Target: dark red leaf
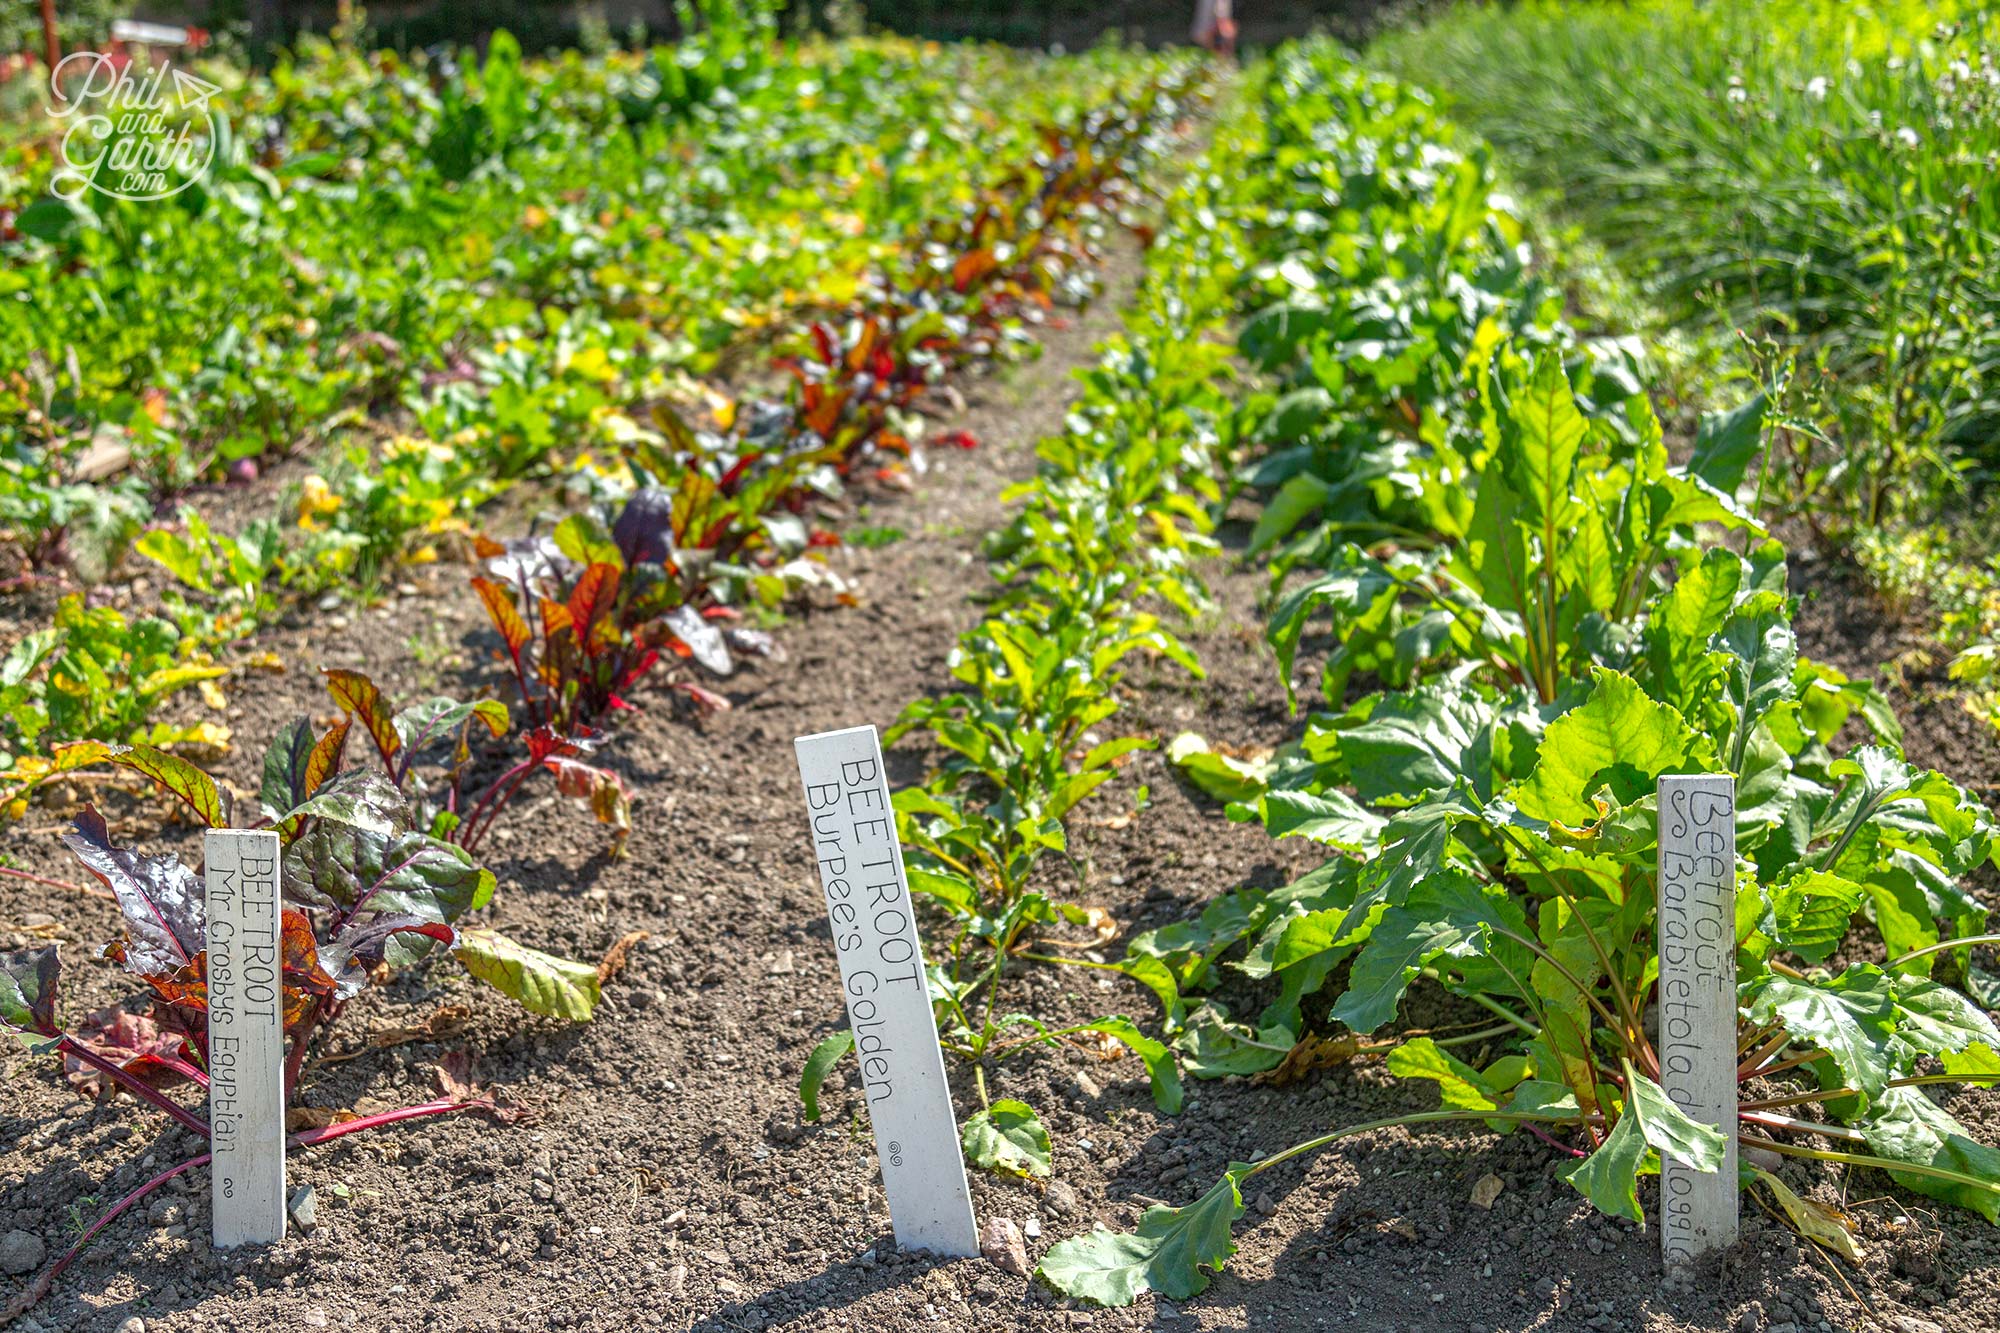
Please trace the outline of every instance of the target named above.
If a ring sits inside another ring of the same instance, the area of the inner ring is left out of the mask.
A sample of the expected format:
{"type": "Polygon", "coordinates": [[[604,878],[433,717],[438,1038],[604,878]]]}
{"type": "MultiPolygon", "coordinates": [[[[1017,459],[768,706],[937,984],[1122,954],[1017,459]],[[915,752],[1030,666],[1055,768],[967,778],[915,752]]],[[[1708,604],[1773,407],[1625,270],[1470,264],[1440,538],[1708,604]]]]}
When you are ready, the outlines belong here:
{"type": "MultiPolygon", "coordinates": [[[[114,1006],[88,1015],[78,1027],[75,1039],[96,1055],[151,1086],[165,1087],[186,1079],[189,1063],[185,1039],[180,1033],[164,1031],[152,1018],[128,1013],[114,1006]]],[[[69,1054],[63,1059],[68,1079],[78,1090],[94,1097],[106,1097],[114,1090],[110,1076],[69,1054]]]]}
{"type": "Polygon", "coordinates": [[[104,819],[93,807],[86,806],[62,840],[75,856],[117,897],[128,934],[127,966],[139,975],[168,974],[190,965],[205,946],[204,903],[201,881],[173,855],[143,855],[112,846],[104,819]]]}

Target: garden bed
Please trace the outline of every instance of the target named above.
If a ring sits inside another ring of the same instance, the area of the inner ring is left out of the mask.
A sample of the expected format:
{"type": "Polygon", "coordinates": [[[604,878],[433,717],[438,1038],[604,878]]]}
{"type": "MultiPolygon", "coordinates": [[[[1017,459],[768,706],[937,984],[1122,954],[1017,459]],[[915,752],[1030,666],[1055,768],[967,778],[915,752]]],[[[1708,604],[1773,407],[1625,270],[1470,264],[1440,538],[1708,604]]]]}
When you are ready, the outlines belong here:
{"type": "MultiPolygon", "coordinates": [[[[845,277],[885,270],[833,316],[745,264],[734,276],[767,306],[701,308],[696,321],[724,350],[663,393],[664,343],[571,348],[562,303],[533,351],[565,385],[551,408],[637,477],[629,504],[601,459],[530,450],[504,503],[459,496],[391,523],[375,597],[299,596],[296,567],[202,590],[229,695],[173,694],[157,720],[304,855],[284,875],[334,971],[293,1036],[306,1069],[293,1103],[293,1234],[265,1251],[213,1251],[205,1171],[178,1176],[90,1236],[92,1218],[199,1149],[195,1105],[86,1099],[44,1054],[6,1048],[0,1138],[0,1289],[28,1333],[284,1330],[1224,1328],[1982,1330],[2000,1323],[1999,1167],[1908,1131],[1918,1108],[1980,1144],[2000,1142],[1992,1017],[1971,1000],[1996,951],[1953,947],[1994,899],[2000,736],[1960,706],[1926,625],[1890,614],[1834,549],[1764,540],[1749,463],[1791,430],[1766,408],[1684,413],[1685,440],[1659,434],[1644,355],[1578,327],[1545,291],[1485,152],[1418,95],[1310,42],[1219,86],[1136,70],[1122,88],[1011,175],[960,151],[949,165],[987,192],[968,218],[889,193],[902,246],[848,257],[845,277]],[[959,1122],[1028,1121],[1008,1156],[966,1140],[978,1219],[1017,1224],[978,1260],[905,1253],[893,1242],[861,1083],[843,1057],[841,983],[800,800],[793,737],[902,718],[888,752],[959,1122]],[[1653,781],[1691,769],[1743,778],[1743,1125],[1788,1135],[1743,1197],[1743,1242],[1678,1277],[1661,1268],[1655,1163],[1719,1150],[1720,1135],[1671,1107],[1646,1005],[1655,950],[1653,781]],[[472,791],[530,774],[503,822],[405,790],[397,731],[351,675],[363,671],[395,702],[518,694],[519,763],[481,736],[443,763],[472,791]],[[450,943],[476,977],[474,927],[501,931],[574,985],[495,1003],[429,942],[387,960],[346,942],[369,897],[425,856],[434,915],[390,925],[450,943]],[[1138,163],[1172,186],[1143,266],[1108,214],[1136,223],[1138,163]],[[715,667],[712,645],[762,619],[780,651],[715,667]],[[374,829],[329,801],[368,785],[411,826],[374,829]],[[442,1098],[425,1117],[314,1143],[344,1122],[442,1098]],[[392,871],[330,841],[363,834],[417,849],[392,871]],[[1217,113],[1171,162],[1160,154],[1211,91],[1217,113]],[[34,1275],[81,1237],[81,1256],[35,1304],[34,1275]],[[812,318],[767,340],[736,325],[798,313],[812,318]],[[1070,311],[1094,256],[1103,299],[1070,311]],[[227,720],[234,745],[204,747],[200,720],[227,720]],[[1000,355],[1032,333],[1039,359],[1000,355]]],[[[89,799],[120,844],[200,862],[202,828],[120,764],[175,776],[172,761],[101,747],[36,755],[0,846],[7,1026],[50,1038],[31,951],[62,945],[61,1020],[150,1003],[97,949],[122,919],[57,840],[89,799]]],[[[178,491],[230,535],[277,506],[307,535],[375,514],[366,468],[333,487],[275,456],[226,487],[178,491]]],[[[703,67],[754,92],[780,179],[793,104],[770,27],[736,30],[703,67]]],[[[384,461],[513,467],[518,420],[419,447],[386,437],[384,461]]],[[[394,371],[441,415],[476,376],[394,371]]],[[[30,582],[1,638],[31,640],[54,608],[30,582]]],[[[908,55],[858,46],[815,57],[871,77],[908,55]]],[[[94,595],[140,613],[159,596],[158,574],[94,595]]],[[[558,86],[489,57],[489,89],[558,86]]],[[[547,235],[532,242],[551,293],[567,272],[547,235]]],[[[167,967],[137,968],[184,1024],[167,967]]]]}

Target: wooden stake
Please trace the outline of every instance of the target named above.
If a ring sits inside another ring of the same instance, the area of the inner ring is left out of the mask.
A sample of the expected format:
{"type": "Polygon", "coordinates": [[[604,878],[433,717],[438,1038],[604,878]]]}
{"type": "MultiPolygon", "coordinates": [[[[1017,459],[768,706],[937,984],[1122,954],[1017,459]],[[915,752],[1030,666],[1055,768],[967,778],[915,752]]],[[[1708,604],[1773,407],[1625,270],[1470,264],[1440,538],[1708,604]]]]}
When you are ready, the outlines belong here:
{"type": "Polygon", "coordinates": [[[54,72],[61,60],[61,51],[54,5],[54,0],[41,0],[40,7],[44,41],[44,55],[53,79],[54,72]]]}
{"type": "Polygon", "coordinates": [[[956,1123],[876,730],[865,726],[799,738],[795,743],[846,1003],[897,1245],[962,1258],[981,1253],[956,1123]]]}
{"type": "Polygon", "coordinates": [[[1739,1214],[1736,1062],[1737,1022],[1734,899],[1736,873],[1735,782],[1729,775],[1663,776],[1658,781],[1659,1048],[1663,1088],[1685,1114],[1722,1132],[1727,1145],[1722,1169],[1705,1173],[1671,1157],[1663,1157],[1661,1179],[1663,1256],[1669,1270],[1686,1268],[1701,1256],[1735,1243],[1739,1214]]]}
{"type": "Polygon", "coordinates": [[[284,1054],[279,837],[268,831],[212,830],[205,835],[207,959],[213,1243],[218,1247],[276,1242],[283,1237],[286,1219],[285,1178],[284,1054]]]}

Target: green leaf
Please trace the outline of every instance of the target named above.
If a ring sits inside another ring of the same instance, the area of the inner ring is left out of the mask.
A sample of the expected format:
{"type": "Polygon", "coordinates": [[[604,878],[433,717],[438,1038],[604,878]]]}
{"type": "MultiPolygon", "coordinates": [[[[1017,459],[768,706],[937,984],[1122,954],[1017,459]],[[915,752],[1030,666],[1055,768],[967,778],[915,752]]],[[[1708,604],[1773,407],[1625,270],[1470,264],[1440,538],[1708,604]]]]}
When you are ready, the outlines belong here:
{"type": "Polygon", "coordinates": [[[1274,838],[1300,837],[1353,852],[1376,845],[1386,821],[1341,791],[1329,791],[1318,795],[1294,791],[1269,791],[1262,797],[1261,810],[1264,827],[1274,838]]]}
{"type": "Polygon", "coordinates": [[[962,1130],[962,1143],[967,1160],[973,1165],[997,1173],[1040,1178],[1050,1175],[1051,1158],[1049,1134],[1029,1105],[1014,1099],[1000,1099],[968,1119],[962,1130]]]}
{"type": "MultiPolygon", "coordinates": [[[[1495,929],[1525,936],[1526,925],[1519,906],[1501,888],[1481,885],[1462,873],[1453,872],[1428,879],[1410,892],[1405,904],[1386,909],[1350,970],[1348,988],[1333,1007],[1333,1016],[1358,1033],[1371,1032],[1393,1019],[1401,996],[1419,969],[1446,955],[1465,965],[1477,964],[1483,956],[1497,951],[1495,929]]],[[[1525,958],[1514,961],[1517,975],[1525,969],[1525,958]]]]}
{"type": "Polygon", "coordinates": [[[1765,889],[1766,907],[1758,929],[1776,945],[1816,964],[1824,962],[1846,935],[1851,919],[1866,894],[1862,886],[1841,876],[1797,866],[1791,874],[1765,889]]]}
{"type": "Polygon", "coordinates": [[[1585,1160],[1563,1173],[1563,1178],[1581,1193],[1601,1212],[1642,1224],[1644,1219],[1637,1195],[1637,1182],[1649,1151],[1637,1115],[1626,1114],[1621,1116],[1603,1143],[1585,1160]]]}
{"type": "Polygon", "coordinates": [[[1365,802],[1399,801],[1405,803],[1427,791],[1450,787],[1461,774],[1470,779],[1478,790],[1490,793],[1490,728],[1496,710],[1476,692],[1439,685],[1382,696],[1367,721],[1340,733],[1340,750],[1359,798],[1365,802]]]}
{"type": "Polygon", "coordinates": [[[1245,555],[1256,556],[1284,537],[1326,502],[1333,488],[1326,479],[1305,471],[1288,478],[1266,502],[1250,537],[1245,555]]]}
{"type": "Polygon", "coordinates": [[[1687,1116],[1658,1084],[1634,1070],[1627,1064],[1628,1084],[1624,1118],[1635,1120],[1642,1136],[1649,1147],[1698,1171],[1711,1172],[1721,1169],[1725,1159],[1726,1141],[1722,1133],[1687,1116]]]}
{"type": "Polygon", "coordinates": [[[1652,792],[1660,774],[1696,769],[1696,740],[1677,711],[1668,705],[1649,698],[1634,679],[1613,670],[1599,670],[1591,695],[1585,703],[1550,724],[1538,749],[1536,765],[1528,779],[1514,788],[1516,805],[1529,818],[1581,827],[1595,820],[1597,812],[1589,797],[1607,784],[1620,804],[1632,804],[1652,792]]]}
{"type": "Polygon", "coordinates": [[[1148,1072],[1155,1104],[1166,1114],[1177,1114],[1182,1106],[1183,1092],[1179,1069],[1173,1053],[1165,1043],[1146,1035],[1128,1018],[1113,1015],[1081,1025],[1079,1030],[1097,1032],[1116,1039],[1140,1056],[1148,1072]]]}
{"type": "Polygon", "coordinates": [[[146,745],[116,745],[80,741],[77,745],[57,747],[60,768],[77,766],[60,762],[63,751],[75,751],[80,755],[92,746],[92,758],[85,762],[108,762],[137,772],[153,781],[160,789],[182,801],[208,828],[222,828],[228,824],[228,802],[212,777],[185,759],[146,745]]]}
{"type": "Polygon", "coordinates": [[[512,722],[507,706],[498,700],[486,699],[463,704],[440,696],[410,706],[395,714],[391,723],[403,746],[410,749],[421,749],[451,735],[470,718],[476,718],[494,738],[504,735],[512,722]]]}
{"type": "Polygon", "coordinates": [[[1168,746],[1168,758],[1194,786],[1214,798],[1226,802],[1252,800],[1266,788],[1273,768],[1271,760],[1239,760],[1214,752],[1203,737],[1193,733],[1181,733],[1168,746]]]}
{"type": "Polygon", "coordinates": [[[22,209],[12,223],[20,233],[54,244],[60,243],[76,229],[84,227],[96,229],[102,227],[95,214],[81,203],[51,196],[38,198],[22,209]]]}
{"type": "Polygon", "coordinates": [[[1512,399],[1501,455],[1509,483],[1522,498],[1530,516],[1540,525],[1558,522],[1569,507],[1571,478],[1587,427],[1578,409],[1559,355],[1545,352],[1538,360],[1531,380],[1512,399]]]}
{"type": "Polygon", "coordinates": [[[1716,547],[1682,573],[1672,588],[1655,602],[1645,630],[1648,659],[1657,696],[1686,710],[1691,710],[1702,673],[1699,667],[1708,660],[1710,641],[1728,619],[1743,578],[1743,560],[1727,547],[1716,547]]]}
{"type": "Polygon", "coordinates": [[[1946,1051],[1939,1056],[1944,1072],[1975,1086],[1991,1086],[2000,1081],[2000,1052],[1995,1046],[1981,1042],[1971,1044],[1958,1051],[1946,1051]]]}
{"type": "Polygon", "coordinates": [[[1244,356],[1265,370],[1279,370],[1296,356],[1300,345],[1332,325],[1336,318],[1335,314],[1317,305],[1302,303],[1280,302],[1257,312],[1245,321],[1237,342],[1244,356]]]}
{"type": "Polygon", "coordinates": [[[1926,1056],[1942,1057],[1980,1045],[1990,1050],[2000,1049],[2000,1031],[1986,1012],[1959,991],[1921,976],[1897,975],[1888,979],[1895,1016],[1895,1039],[1906,1055],[1900,1069],[1913,1071],[1919,1058],[1926,1056]]]}
{"type": "Polygon", "coordinates": [[[912,865],[906,869],[912,893],[922,893],[939,901],[960,917],[978,916],[979,906],[977,890],[971,883],[957,875],[912,865]]]}
{"type": "Polygon", "coordinates": [[[1443,1109],[1477,1111],[1497,1109],[1498,1103],[1479,1071],[1449,1055],[1429,1037],[1418,1037],[1406,1041],[1389,1053],[1386,1063],[1390,1072],[1400,1077],[1429,1079],[1439,1084],[1443,1109]]]}
{"type": "Polygon", "coordinates": [[[188,588],[199,591],[208,591],[208,581],[205,576],[200,552],[184,537],[166,528],[154,528],[143,533],[133,542],[133,550],[163,566],[174,578],[188,588]]]}
{"type": "Polygon", "coordinates": [[[46,949],[0,954],[0,1023],[24,1033],[42,1037],[54,1037],[60,1035],[54,1016],[60,970],[57,945],[50,944],[46,949]]]}
{"type": "Polygon", "coordinates": [[[471,974],[516,1000],[532,1012],[575,1022],[589,1021],[600,996],[599,980],[594,966],[541,952],[487,929],[460,930],[453,952],[471,974]]]}
{"type": "Polygon", "coordinates": [[[1881,1156],[1899,1162],[1931,1167],[1970,1178],[1960,1180],[1893,1170],[1888,1173],[1905,1188],[1971,1209],[2000,1226],[2000,1151],[1971,1140],[1957,1120],[1916,1088],[1891,1088],[1882,1094],[1860,1127],[1871,1149],[1881,1156]]]}
{"type": "Polygon", "coordinates": [[[854,1032],[849,1028],[843,1028],[834,1032],[815,1046],[802,1071],[799,1090],[804,1109],[803,1119],[809,1122],[817,1121],[821,1115],[818,1097],[825,1080],[833,1068],[855,1045],[854,1032]]]}
{"type": "Polygon", "coordinates": [[[1539,1079],[1525,1079],[1515,1087],[1505,1109],[1515,1113],[1548,1116],[1553,1119],[1565,1117],[1580,1118],[1581,1113],[1574,1091],[1565,1084],[1539,1079]]]}
{"type": "Polygon", "coordinates": [[[1846,1085],[1863,1091],[1871,1100],[1882,1094],[1890,1074],[1889,1048],[1894,1012],[1887,980],[1876,967],[1856,964],[1827,984],[1767,974],[1749,986],[1745,1006],[1753,1022],[1781,1022],[1794,1037],[1823,1047],[1838,1065],[1846,1085]]]}
{"type": "Polygon", "coordinates": [[[1740,485],[1750,464],[1756,458],[1762,439],[1762,427],[1767,404],[1764,393],[1760,391],[1747,401],[1729,412],[1707,412],[1701,417],[1687,471],[1725,493],[1733,493],[1740,485]]]}
{"type": "Polygon", "coordinates": [[[552,539],[562,554],[581,565],[606,564],[622,570],[626,567],[623,556],[613,537],[594,516],[575,512],[559,522],[552,533],[552,539]]]}
{"type": "Polygon", "coordinates": [[[267,750],[263,761],[260,804],[264,814],[274,821],[279,821],[306,799],[307,772],[316,741],[311,724],[306,718],[299,718],[282,728],[267,750]]]}
{"type": "Polygon", "coordinates": [[[1256,1074],[1277,1066],[1296,1042],[1296,1035],[1288,1029],[1265,1031],[1229,1020],[1225,1007],[1211,1001],[1195,1011],[1185,1031],[1176,1039],[1175,1046],[1184,1053],[1188,1071],[1201,1079],[1256,1074]]]}
{"type": "Polygon", "coordinates": [[[1315,610],[1326,607],[1334,617],[1336,637],[1343,625],[1368,615],[1394,597],[1402,584],[1387,567],[1355,546],[1342,546],[1328,561],[1329,568],[1319,576],[1286,594],[1275,606],[1265,632],[1273,648],[1288,704],[1296,709],[1296,694],[1291,680],[1300,642],[1315,610]]]}
{"type": "Polygon", "coordinates": [[[1772,707],[1793,694],[1793,676],[1798,656],[1789,605],[1781,594],[1763,592],[1746,599],[1723,627],[1716,642],[1729,666],[1724,679],[1724,691],[1737,716],[1731,731],[1730,769],[1740,770],[1749,739],[1759,721],[1772,707]]]}
{"type": "Polygon", "coordinates": [[[1053,1246],[1038,1266],[1037,1274],[1063,1294],[1109,1306],[1127,1306],[1147,1290],[1182,1301],[1205,1289],[1210,1279],[1203,1267],[1219,1272],[1235,1249],[1230,1226],[1244,1211],[1239,1182],[1246,1164],[1233,1164],[1224,1177],[1195,1203],[1179,1208],[1150,1206],[1133,1232],[1113,1233],[1100,1226],[1090,1234],[1065,1240],[1053,1246]]]}
{"type": "MultiPolygon", "coordinates": [[[[490,901],[496,886],[495,877],[461,848],[417,830],[383,832],[375,822],[350,821],[323,814],[285,851],[286,896],[311,908],[338,905],[350,911],[407,914],[425,920],[449,924],[490,901]]],[[[308,805],[316,805],[329,794],[325,792],[308,805]]]]}

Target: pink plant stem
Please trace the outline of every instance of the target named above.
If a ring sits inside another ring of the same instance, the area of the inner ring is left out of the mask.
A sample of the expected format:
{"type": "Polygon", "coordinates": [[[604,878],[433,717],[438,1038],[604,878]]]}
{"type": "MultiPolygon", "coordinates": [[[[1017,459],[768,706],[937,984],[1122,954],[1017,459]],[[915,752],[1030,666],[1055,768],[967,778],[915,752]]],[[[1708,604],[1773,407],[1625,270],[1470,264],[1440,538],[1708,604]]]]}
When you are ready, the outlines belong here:
{"type": "Polygon", "coordinates": [[[10,867],[0,866],[0,875],[54,888],[62,889],[108,900],[116,901],[115,895],[108,891],[78,884],[68,881],[46,877],[10,867]]]}
{"type": "Polygon", "coordinates": [[[209,1088],[209,1078],[206,1072],[190,1062],[176,1057],[171,1058],[161,1058],[163,1063],[186,1079],[205,1089],[209,1088]]]}
{"type": "Polygon", "coordinates": [[[58,1040],[58,1049],[91,1066],[137,1097],[153,1105],[190,1130],[205,1138],[210,1136],[209,1124],[203,1119],[70,1036],[65,1035],[58,1040]]]}
{"type": "Polygon", "coordinates": [[[465,831],[459,845],[469,853],[476,851],[488,828],[513,795],[513,791],[520,786],[540,763],[531,757],[500,776],[476,802],[462,825],[465,831]]]}
{"type": "Polygon", "coordinates": [[[1557,1149],[1574,1157],[1581,1158],[1587,1154],[1561,1142],[1532,1122],[1522,1121],[1523,1126],[1536,1136],[1557,1149]]]}
{"type": "Polygon", "coordinates": [[[467,1101],[441,1100],[375,1113],[340,1123],[291,1135],[288,1141],[295,1146],[310,1146],[364,1130],[405,1120],[477,1110],[494,1110],[493,1102],[485,1099],[467,1101]]]}
{"type": "Polygon", "coordinates": [[[285,1061],[283,1075],[283,1088],[285,1103],[289,1104],[296,1089],[312,1032],[320,1016],[319,1002],[315,1002],[314,1008],[308,1012],[293,1038],[293,1043],[285,1061]]]}
{"type": "MultiPolygon", "coordinates": [[[[211,1163],[212,1153],[202,1153],[155,1176],[119,1201],[89,1226],[76,1243],[0,1314],[0,1327],[15,1320],[46,1297],[61,1274],[77,1259],[86,1245],[100,1232],[129,1208],[181,1173],[211,1163]]],[[[466,1101],[441,1100],[365,1116],[348,1122],[290,1135],[287,1142],[293,1146],[309,1146],[357,1132],[405,1120],[476,1110],[493,1110],[493,1103],[485,1098],[466,1101]]],[[[201,1123],[197,1126],[205,1136],[208,1127],[201,1123]]]]}

